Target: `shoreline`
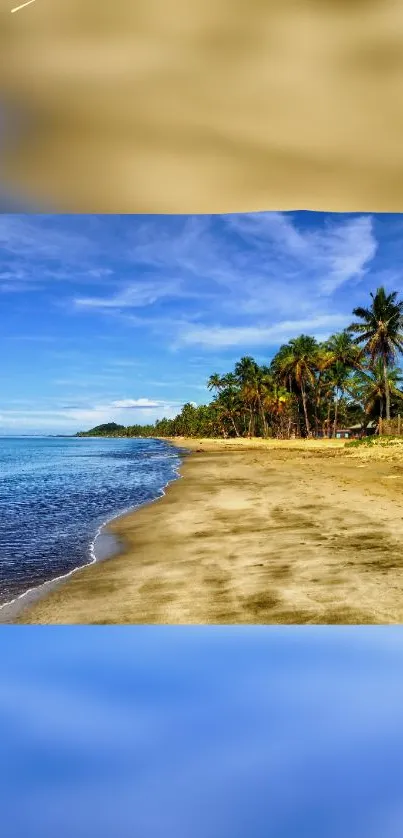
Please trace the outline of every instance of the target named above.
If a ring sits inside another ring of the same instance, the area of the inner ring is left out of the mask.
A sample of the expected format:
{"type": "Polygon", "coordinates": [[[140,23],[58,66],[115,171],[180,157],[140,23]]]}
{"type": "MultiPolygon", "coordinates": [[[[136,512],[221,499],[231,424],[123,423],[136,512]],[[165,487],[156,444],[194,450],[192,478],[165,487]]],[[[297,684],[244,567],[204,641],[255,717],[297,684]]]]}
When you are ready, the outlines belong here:
{"type": "Polygon", "coordinates": [[[90,544],[89,551],[91,560],[74,568],[67,573],[46,581],[19,594],[15,598],[0,605],[0,625],[11,623],[25,611],[48,596],[51,592],[61,586],[74,574],[96,563],[108,560],[120,554],[125,546],[111,533],[106,532],[110,519],[99,527],[96,535],[90,544]],[[101,541],[101,548],[95,549],[96,541],[101,541]]]}
{"type": "MultiPolygon", "coordinates": [[[[21,593],[12,599],[0,605],[0,625],[14,623],[25,611],[29,612],[33,606],[45,599],[53,592],[65,584],[71,576],[96,564],[113,559],[124,553],[125,548],[124,537],[119,537],[114,533],[109,531],[109,527],[116,521],[136,512],[140,508],[152,504],[164,496],[166,488],[173,482],[180,478],[181,459],[178,466],[174,468],[175,476],[162,487],[160,495],[143,504],[130,506],[125,510],[114,514],[99,525],[95,534],[89,545],[89,552],[90,560],[55,578],[46,581],[21,593]]],[[[182,450],[183,457],[188,451],[182,450]]]]}
{"type": "Polygon", "coordinates": [[[345,450],[344,441],[203,440],[178,438],[165,440],[183,453],[177,474],[185,480],[172,479],[160,497],[109,522],[105,529],[121,542],[123,549],[110,560],[89,565],[19,614],[13,622],[29,624],[98,624],[291,623],[395,623],[403,621],[403,560],[400,556],[400,545],[403,534],[403,504],[400,491],[403,468],[403,454],[376,457],[373,452],[345,450]]]}

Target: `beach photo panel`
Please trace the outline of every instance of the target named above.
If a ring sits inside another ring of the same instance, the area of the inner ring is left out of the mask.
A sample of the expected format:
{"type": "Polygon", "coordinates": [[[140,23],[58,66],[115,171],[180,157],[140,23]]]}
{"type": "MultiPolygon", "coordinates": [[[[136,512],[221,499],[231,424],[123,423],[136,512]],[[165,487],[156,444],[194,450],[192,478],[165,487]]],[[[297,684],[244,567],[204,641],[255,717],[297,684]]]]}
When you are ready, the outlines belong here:
{"type": "Polygon", "coordinates": [[[402,510],[403,314],[400,274],[403,252],[403,218],[400,214],[299,212],[210,215],[102,215],[2,214],[0,220],[2,326],[0,352],[7,359],[0,399],[0,550],[0,621],[43,624],[397,624],[403,620],[402,510]]]}

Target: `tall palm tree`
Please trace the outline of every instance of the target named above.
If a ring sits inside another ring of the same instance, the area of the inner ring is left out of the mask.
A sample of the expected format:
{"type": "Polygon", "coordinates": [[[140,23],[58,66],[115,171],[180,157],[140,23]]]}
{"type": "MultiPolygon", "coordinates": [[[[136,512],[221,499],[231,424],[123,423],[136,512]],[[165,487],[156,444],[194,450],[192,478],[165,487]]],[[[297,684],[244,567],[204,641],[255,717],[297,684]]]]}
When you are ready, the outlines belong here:
{"type": "Polygon", "coordinates": [[[286,377],[284,376],[283,369],[283,364],[284,358],[288,357],[290,352],[290,344],[283,344],[279,349],[273,358],[270,365],[270,370],[275,380],[279,381],[281,380],[283,384],[288,390],[290,394],[294,392],[294,388],[295,382],[293,381],[293,377],[291,373],[286,377]]]}
{"type": "Polygon", "coordinates": [[[240,435],[237,422],[242,414],[242,403],[240,397],[240,393],[234,373],[229,373],[221,378],[221,388],[216,403],[219,411],[222,417],[227,419],[232,427],[237,437],[241,436],[240,435]]]}
{"type": "Polygon", "coordinates": [[[291,408],[293,396],[287,390],[272,379],[271,384],[267,389],[263,402],[263,408],[268,413],[271,420],[271,424],[275,431],[276,435],[284,436],[284,419],[286,423],[286,436],[290,437],[292,418],[291,408]]]}
{"type": "Polygon", "coordinates": [[[333,429],[332,434],[334,439],[336,436],[338,420],[339,405],[345,393],[348,382],[351,372],[349,368],[341,361],[336,361],[328,370],[329,377],[333,393],[334,407],[333,429]]]}
{"type": "Polygon", "coordinates": [[[323,403],[324,408],[322,416],[322,429],[323,435],[330,437],[332,433],[332,425],[331,418],[332,406],[334,406],[335,385],[332,373],[332,369],[327,369],[322,376],[320,384],[323,403]]]}
{"type": "Polygon", "coordinates": [[[327,356],[327,361],[325,367],[328,373],[328,377],[329,381],[332,385],[334,394],[334,409],[333,436],[335,439],[337,427],[339,401],[343,399],[347,383],[352,370],[358,370],[362,369],[362,365],[363,351],[352,338],[349,332],[345,330],[331,336],[325,345],[327,356]]]}
{"type": "Polygon", "coordinates": [[[308,437],[312,436],[310,422],[308,412],[308,391],[310,387],[313,389],[315,385],[315,374],[317,370],[318,355],[319,349],[317,342],[313,337],[302,335],[297,338],[291,340],[285,347],[281,347],[277,357],[274,362],[274,369],[277,369],[277,374],[279,382],[287,385],[288,382],[295,382],[300,393],[303,407],[306,431],[308,437]]]}
{"type": "Polygon", "coordinates": [[[390,420],[390,391],[388,375],[388,367],[394,363],[398,354],[403,352],[403,301],[398,300],[398,292],[386,293],[384,287],[379,287],[375,293],[371,293],[372,302],[369,308],[359,307],[353,310],[354,317],[359,318],[359,322],[354,322],[348,327],[348,331],[357,334],[356,343],[362,345],[364,350],[369,355],[372,364],[377,359],[382,361],[383,376],[385,389],[386,419],[390,420]]]}
{"type": "Polygon", "coordinates": [[[256,386],[259,373],[259,366],[252,356],[244,356],[236,363],[234,373],[241,390],[242,397],[249,415],[248,436],[251,437],[254,435],[255,425],[256,401],[256,386]]]}
{"type": "Polygon", "coordinates": [[[328,372],[334,360],[325,343],[317,344],[314,361],[315,363],[313,389],[313,394],[312,392],[314,410],[315,432],[318,436],[319,428],[319,416],[324,399],[329,396],[328,372]]]}
{"type": "Polygon", "coordinates": [[[273,379],[268,368],[264,366],[257,366],[252,377],[245,383],[242,393],[247,402],[251,405],[257,417],[260,421],[263,437],[267,437],[268,433],[268,426],[266,406],[266,401],[272,390],[273,386],[273,379]]]}

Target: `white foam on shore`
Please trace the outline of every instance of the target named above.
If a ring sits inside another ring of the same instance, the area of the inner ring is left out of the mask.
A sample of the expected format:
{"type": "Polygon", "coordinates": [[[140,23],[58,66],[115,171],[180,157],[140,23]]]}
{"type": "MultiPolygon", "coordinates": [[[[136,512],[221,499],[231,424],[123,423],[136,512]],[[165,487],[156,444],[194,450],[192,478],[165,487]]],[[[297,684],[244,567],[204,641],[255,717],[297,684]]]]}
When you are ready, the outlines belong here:
{"type": "MultiPolygon", "coordinates": [[[[115,520],[128,514],[148,504],[152,504],[166,494],[166,490],[169,485],[176,480],[181,478],[180,469],[182,465],[181,459],[179,464],[172,468],[176,476],[169,480],[162,488],[159,495],[150,501],[130,506],[110,517],[100,524],[89,546],[90,559],[87,563],[80,565],[68,572],[38,585],[28,589],[24,592],[13,599],[0,605],[0,624],[3,622],[2,617],[5,612],[7,623],[7,608],[9,612],[8,616],[10,620],[28,605],[42,598],[46,591],[58,586],[60,582],[68,578],[78,571],[82,570],[99,561],[97,557],[95,548],[97,539],[103,534],[103,530],[115,520]]],[[[191,453],[186,449],[174,449],[178,454],[178,459],[181,454],[191,453]]]]}

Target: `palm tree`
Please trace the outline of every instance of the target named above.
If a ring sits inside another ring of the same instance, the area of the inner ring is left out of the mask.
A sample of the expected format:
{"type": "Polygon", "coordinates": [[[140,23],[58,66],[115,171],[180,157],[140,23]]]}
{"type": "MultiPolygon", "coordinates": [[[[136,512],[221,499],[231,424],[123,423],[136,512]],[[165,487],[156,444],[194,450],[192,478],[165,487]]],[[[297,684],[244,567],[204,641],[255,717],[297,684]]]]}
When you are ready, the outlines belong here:
{"type": "Polygon", "coordinates": [[[271,361],[270,370],[274,378],[279,381],[282,380],[284,386],[286,386],[291,395],[294,391],[294,383],[292,374],[289,374],[286,378],[283,373],[283,362],[285,357],[288,357],[290,350],[289,344],[284,344],[279,349],[271,361]]]}
{"type": "Polygon", "coordinates": [[[215,390],[217,394],[222,390],[225,385],[224,378],[217,373],[213,373],[209,378],[207,384],[207,388],[210,390],[215,390]]]}
{"type": "Polygon", "coordinates": [[[311,436],[311,428],[308,413],[308,389],[315,387],[315,374],[317,370],[319,347],[315,338],[306,335],[302,335],[297,338],[291,340],[287,346],[281,348],[273,364],[274,369],[277,369],[277,374],[279,382],[286,385],[288,383],[295,382],[301,395],[307,436],[311,436]]]}
{"type": "Polygon", "coordinates": [[[358,369],[362,368],[363,351],[352,338],[347,330],[343,330],[342,332],[334,334],[325,342],[325,348],[329,355],[330,363],[335,362],[341,362],[347,367],[354,369],[358,369]]]}
{"type": "Polygon", "coordinates": [[[264,366],[260,367],[256,364],[256,368],[253,373],[243,387],[242,394],[247,403],[251,406],[256,416],[260,420],[263,437],[267,437],[268,433],[268,425],[265,406],[266,400],[270,394],[273,386],[273,380],[268,368],[264,366]]]}
{"type": "Polygon", "coordinates": [[[328,372],[330,367],[333,362],[333,357],[328,350],[326,344],[318,344],[314,360],[315,362],[313,389],[313,402],[314,410],[315,432],[317,437],[319,430],[319,416],[324,399],[329,396],[328,372]]]}
{"type": "Polygon", "coordinates": [[[236,379],[233,373],[229,373],[221,378],[221,389],[218,397],[216,401],[216,405],[221,416],[227,419],[232,427],[237,437],[241,436],[240,435],[236,421],[242,414],[242,404],[240,398],[240,394],[236,379]]]}
{"type": "Polygon", "coordinates": [[[333,430],[332,435],[335,439],[337,430],[339,406],[340,402],[344,395],[351,372],[349,368],[341,361],[336,361],[330,368],[328,372],[334,400],[334,409],[333,430]]]}
{"type": "Polygon", "coordinates": [[[241,394],[249,415],[248,436],[251,437],[254,435],[255,423],[256,397],[256,385],[259,373],[259,367],[256,361],[250,356],[243,356],[235,366],[235,377],[241,389],[241,394]]]}
{"type": "Polygon", "coordinates": [[[292,397],[286,389],[272,380],[270,388],[269,385],[263,401],[263,408],[269,415],[271,419],[271,424],[277,435],[284,436],[284,419],[287,426],[286,436],[290,436],[292,417],[291,409],[292,405],[292,397]]]}
{"type": "Polygon", "coordinates": [[[362,360],[363,352],[354,341],[348,331],[344,330],[331,336],[325,345],[327,356],[325,367],[328,373],[328,381],[332,384],[334,395],[334,411],[333,436],[335,439],[337,427],[339,402],[344,396],[345,388],[352,370],[358,370],[362,369],[362,360]]]}
{"type": "MultiPolygon", "coordinates": [[[[383,363],[382,359],[378,359],[374,363],[368,370],[361,370],[356,372],[351,381],[351,389],[350,394],[362,404],[367,415],[371,416],[378,415],[381,421],[383,417],[384,406],[386,399],[386,392],[383,363]]],[[[403,401],[403,391],[397,386],[403,383],[402,369],[395,367],[388,369],[388,379],[387,384],[390,395],[398,401],[403,401]]]]}
{"type": "Polygon", "coordinates": [[[386,419],[390,420],[390,391],[388,373],[388,367],[395,362],[397,354],[403,352],[403,301],[398,300],[398,291],[387,294],[384,288],[380,286],[375,293],[371,293],[372,302],[369,308],[359,307],[354,309],[353,314],[362,322],[354,322],[348,327],[348,331],[357,334],[356,343],[362,345],[364,352],[368,354],[372,364],[378,359],[382,362],[383,375],[385,391],[386,413],[386,419]]]}

